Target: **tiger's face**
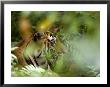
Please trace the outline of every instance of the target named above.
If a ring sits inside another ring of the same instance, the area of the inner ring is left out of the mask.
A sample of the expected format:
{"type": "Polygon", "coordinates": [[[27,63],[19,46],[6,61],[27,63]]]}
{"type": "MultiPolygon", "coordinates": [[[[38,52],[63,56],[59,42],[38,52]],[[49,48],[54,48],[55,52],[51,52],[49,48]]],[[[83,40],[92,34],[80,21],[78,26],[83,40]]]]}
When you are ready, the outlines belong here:
{"type": "Polygon", "coordinates": [[[34,41],[39,41],[43,42],[43,43],[51,46],[54,46],[52,45],[56,43],[56,39],[55,35],[52,35],[54,34],[49,31],[45,32],[44,33],[42,32],[38,32],[34,33],[34,41]]]}

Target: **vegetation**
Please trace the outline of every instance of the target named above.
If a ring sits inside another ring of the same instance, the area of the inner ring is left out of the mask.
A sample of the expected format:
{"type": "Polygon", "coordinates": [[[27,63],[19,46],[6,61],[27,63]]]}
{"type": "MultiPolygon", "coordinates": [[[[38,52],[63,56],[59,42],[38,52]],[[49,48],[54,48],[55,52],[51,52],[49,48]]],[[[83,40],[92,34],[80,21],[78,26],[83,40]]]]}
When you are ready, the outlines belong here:
{"type": "MultiPolygon", "coordinates": [[[[30,76],[28,77],[35,76],[50,76],[73,77],[93,77],[100,76],[100,64],[99,66],[100,57],[100,12],[96,11],[68,11],[62,12],[58,11],[54,12],[34,11],[27,12],[27,11],[22,12],[18,11],[12,11],[11,16],[11,28],[12,28],[11,32],[11,36],[12,48],[16,46],[16,45],[22,38],[19,28],[19,21],[22,17],[26,17],[30,21],[31,29],[31,33],[38,32],[46,32],[48,31],[53,34],[53,35],[56,39],[56,40],[52,45],[51,47],[47,47],[47,49],[43,49],[43,45],[36,43],[35,42],[35,47],[33,44],[27,45],[31,47],[27,50],[27,54],[34,53],[33,49],[35,48],[38,49],[42,50],[42,56],[41,54],[39,58],[46,59],[47,63],[47,68],[43,68],[42,65],[35,67],[33,64],[29,64],[23,67],[19,68],[18,66],[19,62],[18,61],[17,56],[12,53],[12,59],[11,64],[12,72],[12,76],[16,76],[20,77],[21,76],[25,77],[30,76]]],[[[27,49],[27,46],[26,48],[23,49],[27,49]]]]}

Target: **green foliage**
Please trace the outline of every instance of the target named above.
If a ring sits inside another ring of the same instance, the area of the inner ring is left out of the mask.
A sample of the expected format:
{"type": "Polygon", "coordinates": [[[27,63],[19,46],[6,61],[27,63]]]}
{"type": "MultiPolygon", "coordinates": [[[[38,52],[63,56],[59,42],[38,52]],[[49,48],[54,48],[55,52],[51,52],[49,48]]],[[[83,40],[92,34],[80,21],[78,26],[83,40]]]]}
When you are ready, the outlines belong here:
{"type": "Polygon", "coordinates": [[[100,76],[100,69],[98,65],[97,67],[97,61],[99,61],[99,56],[100,48],[99,50],[100,30],[100,12],[96,11],[77,11],[71,12],[71,11],[69,12],[53,12],[53,16],[49,16],[50,14],[52,12],[29,12],[28,14],[24,12],[25,13],[19,12],[12,12],[12,42],[15,42],[20,40],[20,36],[18,32],[18,23],[19,15],[24,14],[22,15],[27,14],[26,16],[28,16],[31,22],[32,26],[36,26],[37,25],[48,16],[51,18],[55,16],[56,20],[53,22],[53,26],[57,26],[60,29],[57,35],[63,44],[65,48],[66,53],[57,53],[54,48],[48,50],[44,50],[44,54],[43,54],[48,61],[49,62],[51,62],[53,58],[55,61],[50,68],[52,69],[50,70],[45,70],[39,67],[33,67],[32,65],[26,66],[27,67],[19,70],[15,65],[18,62],[12,61],[12,75],[15,76],[80,76],[85,77],[96,76],[100,76]],[[41,72],[38,71],[41,70],[41,72]]]}
{"type": "Polygon", "coordinates": [[[19,32],[18,21],[21,14],[21,12],[17,11],[12,11],[11,14],[11,33],[12,33],[11,35],[11,39],[12,43],[14,41],[19,41],[21,37],[19,34],[19,32]]]}

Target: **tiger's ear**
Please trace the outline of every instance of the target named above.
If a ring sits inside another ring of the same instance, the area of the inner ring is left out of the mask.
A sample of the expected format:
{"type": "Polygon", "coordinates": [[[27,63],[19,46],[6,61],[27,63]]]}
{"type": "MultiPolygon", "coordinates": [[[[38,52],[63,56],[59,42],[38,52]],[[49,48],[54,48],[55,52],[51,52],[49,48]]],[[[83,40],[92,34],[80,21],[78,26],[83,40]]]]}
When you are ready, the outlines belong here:
{"type": "Polygon", "coordinates": [[[51,30],[52,33],[56,33],[60,31],[61,30],[57,27],[52,29],[51,30]]]}
{"type": "Polygon", "coordinates": [[[40,40],[42,38],[43,34],[42,32],[35,32],[33,35],[34,42],[35,41],[40,40]]]}
{"type": "Polygon", "coordinates": [[[53,31],[55,33],[59,31],[59,28],[54,28],[53,31]]]}
{"type": "Polygon", "coordinates": [[[33,35],[33,40],[36,41],[37,41],[37,37],[35,32],[33,35]]]}

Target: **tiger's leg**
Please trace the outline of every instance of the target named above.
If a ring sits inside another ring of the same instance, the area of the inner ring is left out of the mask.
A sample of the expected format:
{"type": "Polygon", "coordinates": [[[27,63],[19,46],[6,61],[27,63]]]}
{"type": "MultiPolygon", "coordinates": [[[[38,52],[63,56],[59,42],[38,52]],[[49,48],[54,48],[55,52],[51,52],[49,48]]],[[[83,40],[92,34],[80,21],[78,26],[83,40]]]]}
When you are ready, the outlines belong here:
{"type": "Polygon", "coordinates": [[[22,54],[23,50],[22,52],[23,48],[22,50],[21,47],[18,48],[13,51],[14,56],[15,54],[18,60],[18,65],[23,67],[27,65],[27,64],[24,58],[23,57],[23,52],[22,54]]]}

